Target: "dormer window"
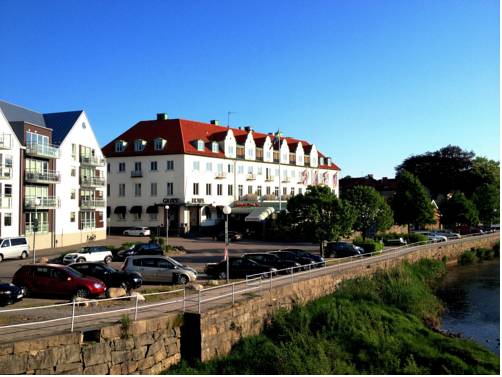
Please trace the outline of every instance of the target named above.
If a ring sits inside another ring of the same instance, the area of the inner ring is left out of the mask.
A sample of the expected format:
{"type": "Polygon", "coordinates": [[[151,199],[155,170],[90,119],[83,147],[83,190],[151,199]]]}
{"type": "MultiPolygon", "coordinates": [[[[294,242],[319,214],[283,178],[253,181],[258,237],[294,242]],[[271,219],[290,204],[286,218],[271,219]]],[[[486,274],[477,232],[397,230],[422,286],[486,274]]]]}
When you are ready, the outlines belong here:
{"type": "Polygon", "coordinates": [[[203,140],[197,140],[196,145],[197,150],[200,151],[204,151],[204,144],[203,140]]]}
{"type": "Polygon", "coordinates": [[[165,148],[166,140],[161,138],[156,138],[154,142],[154,150],[159,151],[165,148]]]}
{"type": "Polygon", "coordinates": [[[139,152],[143,151],[145,149],[146,141],[141,139],[136,139],[134,145],[134,151],[139,152]]]}
{"type": "Polygon", "coordinates": [[[212,142],[211,147],[213,153],[218,153],[219,151],[219,147],[217,142],[212,142]]]}
{"type": "Polygon", "coordinates": [[[327,165],[330,166],[331,166],[331,158],[327,158],[327,165]]]}
{"type": "Polygon", "coordinates": [[[322,157],[320,157],[320,165],[324,165],[324,158],[322,157]]]}
{"type": "Polygon", "coordinates": [[[119,140],[115,142],[115,152],[122,152],[124,151],[127,144],[126,142],[122,140],[119,140]]]}

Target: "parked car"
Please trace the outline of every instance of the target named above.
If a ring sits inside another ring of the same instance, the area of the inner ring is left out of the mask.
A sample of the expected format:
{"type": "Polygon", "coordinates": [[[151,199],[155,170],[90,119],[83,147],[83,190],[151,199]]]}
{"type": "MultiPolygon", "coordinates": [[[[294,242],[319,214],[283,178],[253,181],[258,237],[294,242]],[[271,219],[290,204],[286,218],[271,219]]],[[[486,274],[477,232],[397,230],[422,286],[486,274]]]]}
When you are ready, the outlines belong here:
{"type": "Polygon", "coordinates": [[[279,251],[274,251],[270,252],[270,254],[278,256],[279,258],[283,260],[294,261],[300,264],[301,265],[303,270],[307,270],[309,269],[309,265],[314,265],[315,263],[313,260],[307,257],[299,256],[292,252],[277,250],[279,251]]]}
{"type": "Polygon", "coordinates": [[[444,236],[448,239],[460,239],[462,234],[448,230],[438,230],[433,232],[437,235],[444,236]]]}
{"type": "Polygon", "coordinates": [[[286,249],[282,249],[278,251],[286,251],[294,254],[299,257],[308,258],[315,262],[316,263],[316,267],[320,267],[325,266],[325,260],[322,256],[311,253],[301,249],[287,248],[286,249]]]}
{"type": "Polygon", "coordinates": [[[86,262],[82,263],[75,263],[68,266],[87,276],[95,277],[104,282],[107,288],[114,287],[123,288],[127,291],[139,288],[142,284],[142,278],[140,274],[135,272],[121,271],[114,268],[101,262],[86,262]]]}
{"type": "Polygon", "coordinates": [[[26,259],[29,255],[29,245],[26,237],[5,237],[0,239],[0,263],[5,259],[15,258],[26,259]]]}
{"type": "MultiPolygon", "coordinates": [[[[241,233],[234,231],[228,231],[228,238],[230,242],[241,240],[243,237],[241,233]]],[[[225,232],[220,232],[216,237],[217,240],[220,241],[225,241],[225,232]]]]}
{"type": "Polygon", "coordinates": [[[123,231],[123,235],[126,236],[149,236],[150,234],[150,229],[147,227],[132,227],[128,229],[123,231]]]}
{"type": "Polygon", "coordinates": [[[24,288],[25,296],[38,295],[42,295],[72,297],[97,297],[101,295],[105,292],[106,288],[105,284],[100,280],[92,277],[86,277],[79,272],[68,266],[52,264],[33,264],[23,266],[15,272],[12,283],[19,287],[24,288]]]}
{"type": "Polygon", "coordinates": [[[282,273],[291,273],[300,270],[301,264],[295,261],[291,260],[285,260],[276,255],[267,253],[247,253],[241,256],[244,258],[251,260],[263,265],[269,266],[277,269],[278,270],[286,270],[282,273]]]}
{"type": "Polygon", "coordinates": [[[139,243],[133,246],[128,249],[118,251],[114,256],[114,260],[120,261],[124,261],[127,257],[137,255],[157,255],[161,256],[165,254],[161,246],[157,243],[150,242],[152,243],[139,243]]]}
{"type": "MultiPolygon", "coordinates": [[[[265,276],[275,275],[277,270],[276,268],[260,264],[250,259],[239,257],[229,257],[229,278],[235,279],[236,278],[244,278],[248,275],[261,274],[265,276]]],[[[205,267],[205,272],[209,277],[214,278],[225,279],[227,278],[226,267],[226,260],[223,260],[218,263],[208,263],[205,267]]]]}
{"type": "Polygon", "coordinates": [[[363,248],[352,244],[347,242],[328,242],[326,249],[326,256],[330,257],[340,258],[354,256],[360,256],[365,253],[363,248]]]}
{"type": "Polygon", "coordinates": [[[121,270],[128,272],[135,272],[140,274],[144,282],[171,283],[185,284],[197,280],[197,273],[192,267],[185,266],[171,258],[166,256],[161,256],[153,255],[151,256],[139,255],[127,257],[121,270]]]}
{"type": "Polygon", "coordinates": [[[407,242],[404,238],[400,237],[399,238],[391,239],[384,239],[383,241],[384,245],[389,246],[403,246],[407,244],[407,242]]]}
{"type": "Polygon", "coordinates": [[[421,233],[425,235],[426,235],[429,241],[436,242],[445,242],[447,241],[447,237],[443,235],[433,232],[424,232],[426,233],[421,233]]]}
{"type": "Polygon", "coordinates": [[[69,264],[77,262],[104,262],[108,264],[112,261],[113,257],[112,252],[104,246],[90,246],[86,247],[82,247],[79,251],[66,254],[63,258],[63,264],[69,264]]]}
{"type": "Polygon", "coordinates": [[[0,305],[2,306],[9,305],[21,300],[24,296],[24,289],[21,288],[11,283],[0,283],[0,305]]]}

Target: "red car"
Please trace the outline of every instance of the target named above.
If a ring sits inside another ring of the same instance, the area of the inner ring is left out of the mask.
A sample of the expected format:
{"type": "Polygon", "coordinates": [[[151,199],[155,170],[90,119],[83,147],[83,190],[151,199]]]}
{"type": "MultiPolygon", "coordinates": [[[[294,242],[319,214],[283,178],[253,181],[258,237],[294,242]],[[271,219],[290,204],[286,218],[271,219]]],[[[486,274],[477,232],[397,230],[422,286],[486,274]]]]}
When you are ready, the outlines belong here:
{"type": "Polygon", "coordinates": [[[34,295],[43,295],[73,297],[97,297],[103,294],[106,290],[106,286],[101,280],[83,275],[79,272],[67,266],[52,264],[34,264],[22,266],[14,275],[13,280],[13,284],[25,288],[25,296],[34,295]]]}

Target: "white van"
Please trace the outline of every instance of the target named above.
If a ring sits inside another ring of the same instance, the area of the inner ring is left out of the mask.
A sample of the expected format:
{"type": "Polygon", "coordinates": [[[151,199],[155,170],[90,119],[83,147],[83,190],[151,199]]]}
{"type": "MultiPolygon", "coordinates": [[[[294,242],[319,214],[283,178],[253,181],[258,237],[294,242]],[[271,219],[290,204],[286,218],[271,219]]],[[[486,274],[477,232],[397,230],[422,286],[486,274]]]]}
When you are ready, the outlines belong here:
{"type": "Polygon", "coordinates": [[[26,237],[7,237],[3,238],[0,238],[0,262],[5,259],[14,258],[26,259],[29,255],[29,246],[26,237]]]}

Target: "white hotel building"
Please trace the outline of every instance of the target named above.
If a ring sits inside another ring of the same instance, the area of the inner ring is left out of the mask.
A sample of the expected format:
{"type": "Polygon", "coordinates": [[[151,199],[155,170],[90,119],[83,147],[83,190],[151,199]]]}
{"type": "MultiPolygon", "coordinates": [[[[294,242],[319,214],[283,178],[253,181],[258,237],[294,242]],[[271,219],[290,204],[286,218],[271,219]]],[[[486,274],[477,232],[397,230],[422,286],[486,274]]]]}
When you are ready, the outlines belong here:
{"type": "Polygon", "coordinates": [[[316,146],[305,141],[286,137],[276,141],[273,134],[258,133],[247,127],[243,129],[219,126],[217,121],[211,121],[211,124],[179,119],[168,119],[165,114],[158,114],[156,120],[141,121],[113,140],[102,149],[107,161],[109,219],[111,228],[116,231],[133,226],[164,227],[166,216],[165,206],[168,205],[169,227],[173,234],[215,225],[223,219],[222,208],[226,205],[232,206],[232,215],[238,214],[247,221],[262,221],[281,205],[284,210],[289,196],[305,192],[309,185],[326,185],[338,195],[338,177],[340,170],[332,161],[317,150],[316,146]]]}
{"type": "Polygon", "coordinates": [[[106,197],[104,193],[106,186],[106,176],[105,161],[100,148],[84,111],[78,111],[43,114],[0,100],[0,237],[27,235],[31,246],[34,240],[34,220],[38,219],[38,228],[35,239],[37,249],[70,245],[87,241],[87,236],[93,235],[97,239],[106,239],[106,197]]]}

